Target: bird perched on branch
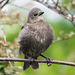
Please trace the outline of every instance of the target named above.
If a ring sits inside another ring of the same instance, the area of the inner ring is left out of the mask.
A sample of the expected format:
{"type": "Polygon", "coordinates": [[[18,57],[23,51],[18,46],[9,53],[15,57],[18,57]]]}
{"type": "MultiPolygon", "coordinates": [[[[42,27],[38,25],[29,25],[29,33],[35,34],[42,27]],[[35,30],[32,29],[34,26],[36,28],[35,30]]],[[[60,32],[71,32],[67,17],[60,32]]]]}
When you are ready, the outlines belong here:
{"type": "MultiPolygon", "coordinates": [[[[44,57],[41,53],[45,51],[52,43],[54,39],[54,32],[51,26],[52,25],[50,25],[44,20],[42,14],[43,16],[44,12],[38,8],[33,8],[29,13],[27,23],[26,23],[23,25],[19,35],[19,39],[20,49],[20,53],[23,53],[25,55],[25,59],[30,59],[28,60],[36,59],[40,56],[43,56],[44,57]]],[[[24,61],[23,70],[24,70],[28,69],[30,66],[34,69],[35,69],[39,68],[39,64],[35,62],[29,62],[31,63],[25,62],[24,61]]]]}

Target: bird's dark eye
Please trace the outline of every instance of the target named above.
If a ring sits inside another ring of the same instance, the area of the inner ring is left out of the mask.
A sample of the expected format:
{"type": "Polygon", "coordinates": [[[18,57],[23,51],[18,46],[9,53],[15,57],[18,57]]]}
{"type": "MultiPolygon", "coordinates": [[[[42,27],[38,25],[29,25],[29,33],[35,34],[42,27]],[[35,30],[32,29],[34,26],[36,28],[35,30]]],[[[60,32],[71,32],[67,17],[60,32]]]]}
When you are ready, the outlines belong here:
{"type": "Polygon", "coordinates": [[[39,14],[34,14],[34,16],[37,16],[39,14]]]}

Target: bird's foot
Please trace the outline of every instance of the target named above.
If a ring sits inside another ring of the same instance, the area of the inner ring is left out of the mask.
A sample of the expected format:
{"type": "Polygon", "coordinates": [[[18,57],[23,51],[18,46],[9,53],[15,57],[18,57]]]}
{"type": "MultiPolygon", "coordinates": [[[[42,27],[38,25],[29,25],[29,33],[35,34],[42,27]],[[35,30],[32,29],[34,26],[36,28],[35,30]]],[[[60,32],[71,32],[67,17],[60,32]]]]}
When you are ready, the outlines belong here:
{"type": "Polygon", "coordinates": [[[46,57],[47,65],[48,67],[52,65],[51,60],[53,59],[47,58],[46,57]],[[50,62],[51,63],[48,62],[49,60],[50,62]]]}
{"type": "Polygon", "coordinates": [[[31,62],[35,60],[34,59],[28,56],[29,62],[30,66],[31,64],[31,62]]]}
{"type": "Polygon", "coordinates": [[[53,60],[44,56],[45,55],[40,54],[40,56],[44,57],[46,59],[47,63],[47,65],[48,67],[52,65],[51,60],[53,60]],[[50,60],[50,64],[49,62],[50,60]]]}

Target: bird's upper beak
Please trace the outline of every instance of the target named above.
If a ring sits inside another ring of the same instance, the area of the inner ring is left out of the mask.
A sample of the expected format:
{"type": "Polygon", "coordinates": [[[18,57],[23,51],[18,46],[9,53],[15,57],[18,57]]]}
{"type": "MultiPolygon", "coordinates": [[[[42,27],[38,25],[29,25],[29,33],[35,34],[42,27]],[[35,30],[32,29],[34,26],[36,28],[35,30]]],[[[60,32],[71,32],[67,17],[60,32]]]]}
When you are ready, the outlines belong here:
{"type": "Polygon", "coordinates": [[[44,14],[43,10],[42,12],[41,10],[38,15],[40,16],[40,15],[44,14]]]}

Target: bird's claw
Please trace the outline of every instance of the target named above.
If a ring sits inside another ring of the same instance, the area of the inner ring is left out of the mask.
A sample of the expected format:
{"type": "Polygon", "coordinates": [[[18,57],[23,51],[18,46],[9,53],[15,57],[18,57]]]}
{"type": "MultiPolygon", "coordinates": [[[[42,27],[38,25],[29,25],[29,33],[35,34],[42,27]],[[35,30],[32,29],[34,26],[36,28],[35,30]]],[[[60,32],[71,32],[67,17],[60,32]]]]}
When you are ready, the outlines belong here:
{"type": "Polygon", "coordinates": [[[48,67],[52,65],[51,61],[49,64],[48,60],[49,61],[53,60],[49,58],[46,58],[47,64],[48,67]]]}
{"type": "Polygon", "coordinates": [[[31,64],[31,63],[34,59],[28,56],[29,62],[30,66],[31,64]]]}

